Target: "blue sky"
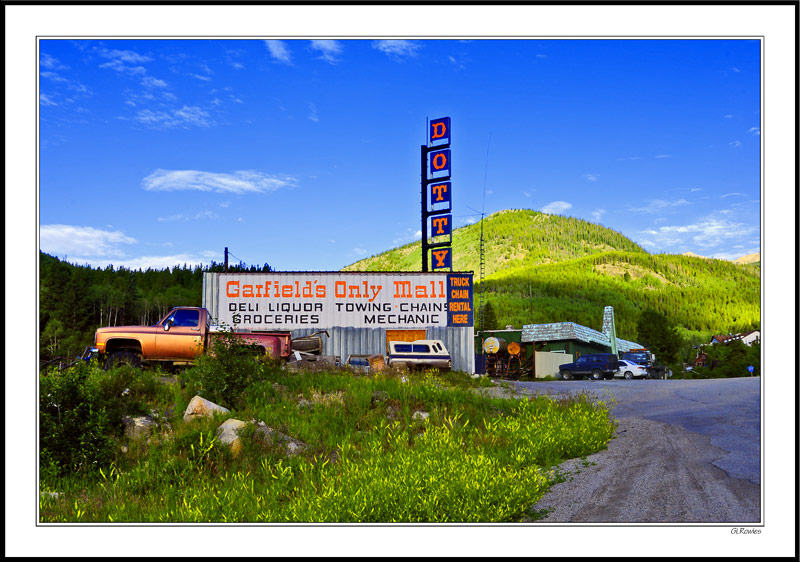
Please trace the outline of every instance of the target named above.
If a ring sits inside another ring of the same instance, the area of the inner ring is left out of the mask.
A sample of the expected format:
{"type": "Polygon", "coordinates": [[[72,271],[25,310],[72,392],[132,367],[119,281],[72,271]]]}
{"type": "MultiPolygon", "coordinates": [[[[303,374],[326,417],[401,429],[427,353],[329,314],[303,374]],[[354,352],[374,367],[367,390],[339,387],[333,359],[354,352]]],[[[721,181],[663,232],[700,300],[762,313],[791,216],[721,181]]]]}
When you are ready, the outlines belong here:
{"type": "Polygon", "coordinates": [[[278,270],[335,270],[366,257],[420,238],[419,149],[426,140],[426,119],[452,118],[453,214],[457,228],[501,209],[522,208],[578,217],[619,231],[653,253],[685,253],[730,259],[760,251],[761,43],[756,40],[599,39],[353,40],[125,40],[52,39],[39,41],[39,226],[41,250],[80,265],[155,268],[220,261],[227,245],[232,263],[269,264],[278,270]]]}

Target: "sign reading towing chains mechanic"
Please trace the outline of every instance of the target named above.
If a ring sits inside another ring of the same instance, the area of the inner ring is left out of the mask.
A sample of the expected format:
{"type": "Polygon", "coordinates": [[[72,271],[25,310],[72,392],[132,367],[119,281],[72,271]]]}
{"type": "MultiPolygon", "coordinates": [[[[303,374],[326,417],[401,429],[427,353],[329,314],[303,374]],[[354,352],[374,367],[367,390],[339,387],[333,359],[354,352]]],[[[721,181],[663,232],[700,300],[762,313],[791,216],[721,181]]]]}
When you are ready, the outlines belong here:
{"type": "Polygon", "coordinates": [[[449,116],[429,121],[428,144],[421,147],[422,267],[422,272],[428,272],[428,259],[430,251],[431,270],[452,270],[452,184],[450,180],[451,174],[451,126],[449,116]]]}
{"type": "Polygon", "coordinates": [[[217,322],[239,329],[262,330],[309,328],[323,329],[338,326],[364,328],[417,328],[438,326],[469,327],[473,325],[472,300],[473,273],[382,273],[293,272],[289,273],[219,273],[217,322]]]}

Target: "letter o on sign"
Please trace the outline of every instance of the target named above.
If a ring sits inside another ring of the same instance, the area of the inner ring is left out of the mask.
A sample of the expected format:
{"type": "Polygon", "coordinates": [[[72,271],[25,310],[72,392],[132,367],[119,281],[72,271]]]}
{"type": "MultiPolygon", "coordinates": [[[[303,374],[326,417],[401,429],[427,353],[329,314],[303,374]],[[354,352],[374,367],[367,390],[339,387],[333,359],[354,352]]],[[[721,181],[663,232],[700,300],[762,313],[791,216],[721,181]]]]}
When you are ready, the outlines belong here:
{"type": "Polygon", "coordinates": [[[451,166],[450,161],[450,149],[446,149],[430,153],[430,172],[433,173],[446,172],[449,174],[451,166]]]}

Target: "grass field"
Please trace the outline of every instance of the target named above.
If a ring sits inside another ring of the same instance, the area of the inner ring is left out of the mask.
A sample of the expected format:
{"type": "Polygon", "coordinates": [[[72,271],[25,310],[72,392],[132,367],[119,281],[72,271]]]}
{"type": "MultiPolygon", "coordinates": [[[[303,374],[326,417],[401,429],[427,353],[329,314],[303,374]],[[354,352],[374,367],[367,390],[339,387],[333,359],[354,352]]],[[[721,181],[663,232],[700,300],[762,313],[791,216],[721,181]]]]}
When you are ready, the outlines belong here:
{"type": "Polygon", "coordinates": [[[75,522],[259,522],[510,522],[536,519],[531,507],[559,477],[554,466],[566,459],[584,456],[604,448],[616,429],[607,405],[582,398],[498,399],[481,390],[494,385],[490,380],[453,372],[402,373],[389,370],[365,376],[346,371],[294,372],[280,364],[256,362],[233,349],[203,361],[179,376],[181,383],[160,383],[160,372],[123,367],[107,372],[94,365],[80,365],[65,371],[52,370],[40,376],[40,521],[44,523],[75,522]],[[183,422],[184,409],[196,393],[232,410],[224,416],[183,422]],[[121,416],[149,414],[158,426],[149,438],[132,441],[123,434],[121,416]],[[228,417],[249,422],[239,433],[240,447],[238,454],[218,440],[216,429],[228,417]],[[283,440],[259,439],[258,421],[303,445],[294,455],[283,440]]]}

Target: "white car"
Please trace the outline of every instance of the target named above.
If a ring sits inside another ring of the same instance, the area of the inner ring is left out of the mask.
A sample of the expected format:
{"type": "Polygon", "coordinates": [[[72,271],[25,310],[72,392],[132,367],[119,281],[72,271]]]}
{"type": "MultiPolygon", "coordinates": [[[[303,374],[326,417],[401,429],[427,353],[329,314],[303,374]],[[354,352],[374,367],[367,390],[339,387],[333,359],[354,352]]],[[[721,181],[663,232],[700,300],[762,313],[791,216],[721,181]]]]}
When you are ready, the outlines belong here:
{"type": "Polygon", "coordinates": [[[624,377],[625,379],[642,378],[647,376],[647,369],[645,366],[626,360],[619,360],[619,369],[614,374],[615,377],[624,377]]]}

